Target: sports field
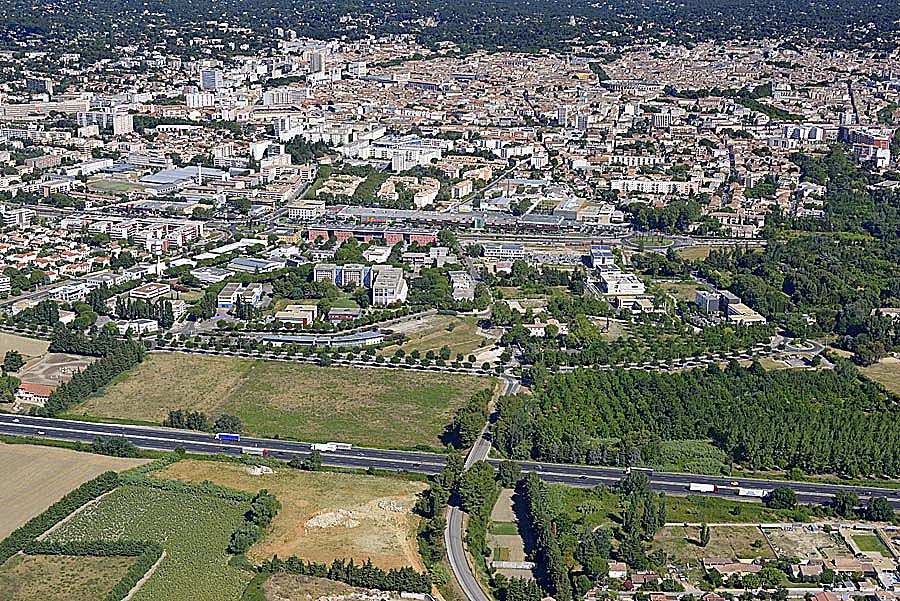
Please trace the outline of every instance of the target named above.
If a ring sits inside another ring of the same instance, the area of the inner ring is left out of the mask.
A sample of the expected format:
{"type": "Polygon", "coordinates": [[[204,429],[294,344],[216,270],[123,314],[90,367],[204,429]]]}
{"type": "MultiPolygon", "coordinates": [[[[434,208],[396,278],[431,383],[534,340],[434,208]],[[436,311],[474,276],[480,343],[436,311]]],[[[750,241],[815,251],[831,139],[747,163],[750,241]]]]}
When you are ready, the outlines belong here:
{"type": "Polygon", "coordinates": [[[475,392],[496,385],[492,378],[466,375],[342,367],[323,367],[285,362],[165,353],[153,353],[142,363],[122,377],[102,394],[90,399],[73,410],[72,414],[160,423],[171,410],[186,409],[205,412],[212,417],[225,413],[241,417],[247,433],[266,437],[278,436],[313,441],[341,440],[355,444],[394,448],[441,447],[440,437],[456,410],[475,392]]]}

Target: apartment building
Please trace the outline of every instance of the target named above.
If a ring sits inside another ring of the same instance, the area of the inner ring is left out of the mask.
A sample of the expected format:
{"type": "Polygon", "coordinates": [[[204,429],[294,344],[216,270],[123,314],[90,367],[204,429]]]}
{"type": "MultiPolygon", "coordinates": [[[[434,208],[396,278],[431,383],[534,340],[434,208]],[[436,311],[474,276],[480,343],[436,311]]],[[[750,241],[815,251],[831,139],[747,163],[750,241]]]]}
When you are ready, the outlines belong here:
{"type": "Polygon", "coordinates": [[[372,285],[372,299],[373,305],[384,305],[401,302],[405,302],[408,294],[407,284],[404,278],[404,273],[402,269],[398,268],[383,266],[377,266],[372,269],[374,273],[374,281],[372,285]]]}

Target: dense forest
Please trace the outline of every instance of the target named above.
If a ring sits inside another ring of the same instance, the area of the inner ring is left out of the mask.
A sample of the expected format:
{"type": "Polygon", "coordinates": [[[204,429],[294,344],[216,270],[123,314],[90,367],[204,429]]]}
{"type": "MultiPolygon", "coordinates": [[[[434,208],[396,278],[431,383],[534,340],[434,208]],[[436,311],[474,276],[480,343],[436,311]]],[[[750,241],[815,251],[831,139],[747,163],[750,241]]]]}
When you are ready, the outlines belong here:
{"type": "Polygon", "coordinates": [[[765,371],[757,362],[746,369],[733,362],[724,370],[716,366],[677,373],[612,370],[579,370],[543,378],[535,383],[533,396],[504,397],[499,405],[499,418],[495,432],[495,446],[511,458],[578,463],[609,464],[609,453],[618,452],[623,439],[633,448],[629,454],[634,465],[641,465],[645,455],[652,454],[661,441],[708,439],[737,463],[751,469],[799,468],[808,472],[897,476],[900,472],[900,409],[897,398],[858,374],[853,364],[839,360],[834,370],[803,371],[789,370],[765,371]]]}
{"type": "Polygon", "coordinates": [[[276,27],[292,28],[302,36],[329,39],[345,36],[351,40],[373,35],[414,33],[426,46],[452,40],[465,48],[532,50],[543,48],[560,49],[600,41],[621,44],[637,39],[662,39],[692,43],[699,39],[719,39],[779,37],[816,38],[836,47],[869,45],[881,48],[898,28],[900,9],[896,3],[847,0],[828,0],[824,2],[782,0],[733,3],[725,0],[694,0],[678,3],[631,0],[571,4],[548,0],[520,3],[503,0],[474,0],[461,4],[430,0],[414,3],[400,3],[389,0],[362,3],[355,0],[330,0],[326,2],[288,2],[284,0],[262,0],[255,3],[170,0],[154,3],[151,9],[137,0],[118,0],[102,3],[85,0],[70,2],[49,1],[35,5],[24,0],[9,0],[0,7],[0,44],[15,48],[15,41],[30,38],[43,40],[43,48],[81,52],[86,59],[115,55],[115,46],[144,42],[156,43],[168,51],[190,55],[201,52],[203,48],[180,43],[179,37],[163,35],[167,29],[177,29],[187,38],[194,30],[221,40],[221,54],[240,52],[239,45],[261,46],[276,27]],[[201,27],[210,21],[229,23],[230,28],[201,27]],[[249,35],[239,27],[247,27],[256,35],[249,35]]]}

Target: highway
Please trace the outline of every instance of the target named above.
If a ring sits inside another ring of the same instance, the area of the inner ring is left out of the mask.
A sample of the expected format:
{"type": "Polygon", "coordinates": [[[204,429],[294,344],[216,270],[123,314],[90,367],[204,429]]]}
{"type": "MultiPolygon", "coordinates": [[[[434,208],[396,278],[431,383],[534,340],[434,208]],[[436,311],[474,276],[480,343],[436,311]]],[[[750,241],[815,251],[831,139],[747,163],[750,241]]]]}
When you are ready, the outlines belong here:
{"type": "MultiPolygon", "coordinates": [[[[238,443],[217,440],[209,433],[149,426],[102,423],[46,418],[0,413],[0,434],[4,435],[89,443],[96,437],[123,436],[142,449],[170,451],[180,447],[192,453],[240,455],[242,447],[266,448],[274,458],[286,460],[296,456],[305,457],[310,451],[310,443],[274,439],[244,438],[238,443]]],[[[782,485],[788,486],[797,492],[799,500],[804,503],[826,503],[838,490],[851,490],[865,500],[872,496],[883,496],[900,509],[900,490],[861,486],[848,486],[810,482],[791,482],[751,479],[743,477],[707,476],[664,472],[651,472],[650,477],[654,489],[671,494],[688,494],[689,483],[713,484],[719,488],[715,496],[737,499],[737,487],[731,485],[731,481],[738,481],[740,487],[769,490],[782,485]]],[[[355,447],[349,450],[323,453],[323,463],[329,466],[364,469],[369,467],[394,471],[408,471],[429,474],[439,473],[443,468],[447,457],[436,453],[355,447]]],[[[537,472],[545,481],[585,487],[600,485],[612,486],[623,477],[624,471],[620,468],[521,461],[522,470],[537,472]]],[[[486,457],[490,449],[489,436],[485,435],[476,447],[478,451],[468,464],[486,457]]],[[[490,464],[497,465],[501,460],[489,459],[490,464]]]]}

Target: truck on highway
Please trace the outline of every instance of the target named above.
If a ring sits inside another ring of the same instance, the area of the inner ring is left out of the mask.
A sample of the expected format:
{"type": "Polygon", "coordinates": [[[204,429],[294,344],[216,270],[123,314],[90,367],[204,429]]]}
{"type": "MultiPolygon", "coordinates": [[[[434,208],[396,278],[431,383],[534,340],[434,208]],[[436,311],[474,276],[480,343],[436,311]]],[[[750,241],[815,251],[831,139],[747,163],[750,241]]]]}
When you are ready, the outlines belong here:
{"type": "Polygon", "coordinates": [[[712,484],[696,483],[690,483],[688,489],[693,492],[710,493],[714,493],[718,491],[717,486],[712,484]]]}
{"type": "Polygon", "coordinates": [[[329,442],[328,445],[334,445],[335,449],[344,451],[351,450],[353,445],[349,443],[335,442],[329,442]]]}
{"type": "Polygon", "coordinates": [[[648,477],[653,474],[653,470],[651,468],[633,467],[629,467],[625,469],[625,474],[629,474],[633,472],[638,473],[645,473],[648,477]]]}
{"type": "Polygon", "coordinates": [[[257,456],[267,457],[270,452],[266,449],[254,447],[242,447],[241,452],[246,455],[250,455],[257,456]]]}
{"type": "Polygon", "coordinates": [[[218,440],[227,441],[233,441],[235,442],[240,441],[240,434],[230,433],[216,433],[214,437],[218,440]]]}
{"type": "Polygon", "coordinates": [[[338,450],[336,443],[313,443],[310,447],[312,451],[327,452],[334,452],[338,450]]]}
{"type": "Polygon", "coordinates": [[[760,498],[764,498],[768,493],[768,491],[762,489],[744,488],[739,488],[737,493],[739,496],[760,498]]]}

